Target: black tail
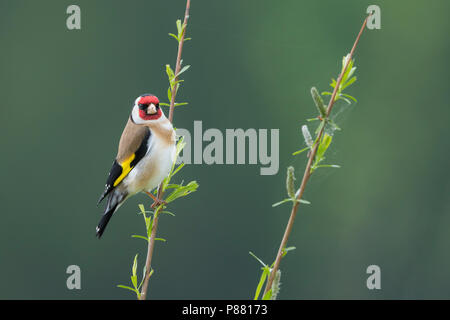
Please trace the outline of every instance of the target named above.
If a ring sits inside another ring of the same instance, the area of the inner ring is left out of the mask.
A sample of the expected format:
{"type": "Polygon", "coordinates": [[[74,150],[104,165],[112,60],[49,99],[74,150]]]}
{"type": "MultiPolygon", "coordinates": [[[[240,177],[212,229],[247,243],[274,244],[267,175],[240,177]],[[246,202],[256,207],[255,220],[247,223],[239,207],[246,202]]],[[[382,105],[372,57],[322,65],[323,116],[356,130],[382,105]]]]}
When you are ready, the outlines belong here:
{"type": "Polygon", "coordinates": [[[119,191],[115,191],[109,195],[105,211],[101,219],[96,228],[96,236],[100,239],[107,225],[113,214],[121,203],[123,203],[124,199],[125,199],[125,195],[118,192],[119,191]]]}

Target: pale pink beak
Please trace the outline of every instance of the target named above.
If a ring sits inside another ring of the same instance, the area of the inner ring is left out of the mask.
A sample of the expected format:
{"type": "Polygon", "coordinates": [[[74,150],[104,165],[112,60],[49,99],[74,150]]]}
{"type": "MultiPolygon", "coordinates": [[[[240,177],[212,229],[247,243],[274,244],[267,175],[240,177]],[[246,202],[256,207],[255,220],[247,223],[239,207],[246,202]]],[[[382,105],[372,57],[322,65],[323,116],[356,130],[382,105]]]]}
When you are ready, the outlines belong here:
{"type": "Polygon", "coordinates": [[[147,114],[152,115],[156,113],[157,113],[157,111],[156,107],[153,103],[149,105],[147,109],[147,114]]]}

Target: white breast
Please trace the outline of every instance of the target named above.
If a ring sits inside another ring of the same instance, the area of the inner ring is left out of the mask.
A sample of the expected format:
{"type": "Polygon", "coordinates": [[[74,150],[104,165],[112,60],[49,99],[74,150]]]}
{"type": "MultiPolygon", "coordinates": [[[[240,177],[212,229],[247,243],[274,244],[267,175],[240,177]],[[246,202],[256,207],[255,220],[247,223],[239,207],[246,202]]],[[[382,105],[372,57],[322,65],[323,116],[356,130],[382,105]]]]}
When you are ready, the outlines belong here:
{"type": "Polygon", "coordinates": [[[146,191],[150,192],[160,184],[164,178],[166,178],[170,172],[174,160],[176,149],[175,144],[169,145],[157,139],[151,139],[151,145],[148,152],[138,163],[135,168],[132,169],[128,175],[123,181],[123,183],[126,188],[129,195],[132,195],[139,192],[146,191]]]}

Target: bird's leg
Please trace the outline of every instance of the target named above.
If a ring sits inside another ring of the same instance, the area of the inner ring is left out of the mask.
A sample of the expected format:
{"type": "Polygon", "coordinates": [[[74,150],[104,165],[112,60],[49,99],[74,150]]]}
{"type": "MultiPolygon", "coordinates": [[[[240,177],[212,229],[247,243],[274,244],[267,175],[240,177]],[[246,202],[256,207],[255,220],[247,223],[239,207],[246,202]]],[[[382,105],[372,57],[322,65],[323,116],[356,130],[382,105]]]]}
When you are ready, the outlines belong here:
{"type": "Polygon", "coordinates": [[[152,198],[154,202],[151,206],[152,209],[154,209],[158,206],[162,204],[167,205],[167,202],[163,201],[165,200],[159,199],[156,197],[150,192],[145,191],[146,194],[152,198]]]}

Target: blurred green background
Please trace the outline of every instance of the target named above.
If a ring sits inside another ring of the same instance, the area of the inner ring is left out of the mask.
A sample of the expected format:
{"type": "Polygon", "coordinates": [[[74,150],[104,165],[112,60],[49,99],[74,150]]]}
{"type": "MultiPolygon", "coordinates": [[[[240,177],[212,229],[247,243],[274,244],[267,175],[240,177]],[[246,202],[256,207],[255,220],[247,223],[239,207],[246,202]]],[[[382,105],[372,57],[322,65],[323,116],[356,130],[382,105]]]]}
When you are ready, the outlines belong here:
{"type": "MultiPolygon", "coordinates": [[[[358,98],[358,104],[348,113],[329,155],[330,162],[340,164],[342,169],[321,169],[308,186],[305,196],[313,205],[301,207],[288,245],[298,247],[283,260],[280,299],[365,299],[450,298],[450,202],[448,72],[450,64],[448,1],[209,1],[192,0],[188,34],[193,40],[186,43],[182,59],[191,66],[177,100],[191,103],[175,110],[175,126],[192,130],[194,120],[203,120],[203,128],[280,128],[280,169],[277,175],[260,177],[258,165],[187,165],[181,175],[185,181],[197,179],[200,190],[170,207],[177,217],[162,216],[157,234],[168,241],[156,245],[149,297],[155,299],[251,299],[260,275],[260,265],[247,253],[251,251],[268,263],[275,257],[290,211],[290,206],[270,207],[285,196],[285,169],[289,164],[297,168],[297,184],[305,164],[305,156],[292,157],[291,153],[304,145],[299,127],[315,113],[309,91],[314,84],[323,92],[340,70],[340,59],[349,51],[370,3],[380,5],[382,30],[366,30],[356,51],[357,81],[347,92],[358,98]],[[381,266],[381,290],[366,289],[366,267],[372,264],[381,266]]],[[[1,0],[0,5],[0,81],[1,91],[0,144],[1,150],[0,299],[134,299],[133,294],[115,286],[128,283],[133,256],[139,252],[140,269],[145,261],[146,244],[130,235],[144,233],[143,218],[137,214],[139,203],[149,204],[147,196],[137,195],[118,210],[100,242],[93,236],[102,208],[96,206],[134,98],[149,91],[165,99],[167,84],[164,66],[176,62],[176,42],[166,34],[175,31],[175,19],[183,17],[185,1],[45,1],[1,0]],[[66,9],[71,3],[81,6],[82,30],[69,32],[66,27],[66,9]],[[72,264],[81,266],[81,290],[66,289],[66,267],[72,264]]]]}

